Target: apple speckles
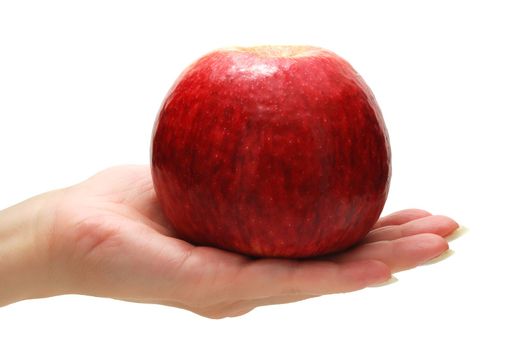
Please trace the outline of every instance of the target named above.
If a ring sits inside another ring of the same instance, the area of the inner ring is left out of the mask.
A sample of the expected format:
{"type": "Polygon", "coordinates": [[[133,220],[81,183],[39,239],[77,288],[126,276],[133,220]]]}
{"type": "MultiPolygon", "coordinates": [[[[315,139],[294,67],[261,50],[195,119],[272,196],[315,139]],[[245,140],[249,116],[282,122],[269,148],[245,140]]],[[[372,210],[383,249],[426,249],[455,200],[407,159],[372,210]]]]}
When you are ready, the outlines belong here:
{"type": "Polygon", "coordinates": [[[265,57],[248,52],[216,51],[198,61],[181,76],[166,98],[156,122],[152,146],[152,173],[158,197],[167,216],[180,236],[196,244],[211,245],[255,256],[300,257],[320,255],[344,249],[361,239],[379,216],[386,198],[390,175],[390,151],[386,130],[378,107],[370,90],[349,64],[327,50],[320,55],[297,57],[265,57]]]}

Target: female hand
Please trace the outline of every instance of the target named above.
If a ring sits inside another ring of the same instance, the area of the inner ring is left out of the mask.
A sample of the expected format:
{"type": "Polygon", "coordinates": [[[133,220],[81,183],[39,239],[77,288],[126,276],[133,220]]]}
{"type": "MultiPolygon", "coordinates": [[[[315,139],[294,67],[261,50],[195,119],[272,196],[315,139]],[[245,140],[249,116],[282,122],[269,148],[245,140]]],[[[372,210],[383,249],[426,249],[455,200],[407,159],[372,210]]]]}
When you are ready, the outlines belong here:
{"type": "Polygon", "coordinates": [[[27,298],[64,294],[82,294],[140,302],[161,304],[183,308],[204,316],[214,318],[242,315],[259,306],[292,302],[326,294],[349,292],[387,281],[393,272],[412,268],[438,256],[449,248],[444,238],[457,229],[459,225],[450,218],[432,215],[425,211],[413,209],[401,211],[380,219],[362,243],[347,251],[322,258],[303,260],[271,259],[255,259],[214,248],[194,246],[176,237],[163,216],[155,194],[148,166],[121,166],[106,170],[75,186],[47,193],[0,212],[0,257],[3,242],[15,240],[5,231],[16,232],[20,243],[13,244],[32,257],[25,259],[13,253],[4,253],[9,263],[0,268],[0,277],[10,289],[5,296],[0,295],[0,305],[27,298]],[[20,278],[7,277],[12,270],[20,272],[20,278]],[[17,225],[17,220],[26,221],[32,217],[31,224],[17,225]]]}

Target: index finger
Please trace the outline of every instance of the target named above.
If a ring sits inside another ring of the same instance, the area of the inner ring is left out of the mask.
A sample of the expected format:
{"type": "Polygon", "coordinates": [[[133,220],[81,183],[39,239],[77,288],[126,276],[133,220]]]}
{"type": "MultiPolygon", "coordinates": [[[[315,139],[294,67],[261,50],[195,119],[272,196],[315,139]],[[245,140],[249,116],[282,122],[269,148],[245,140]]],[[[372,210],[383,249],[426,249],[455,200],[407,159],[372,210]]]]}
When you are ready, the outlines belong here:
{"type": "Polygon", "coordinates": [[[386,226],[396,225],[400,225],[416,219],[423,218],[432,214],[424,210],[418,209],[404,209],[406,210],[401,210],[388,215],[383,217],[378,220],[372,229],[380,228],[386,226]]]}

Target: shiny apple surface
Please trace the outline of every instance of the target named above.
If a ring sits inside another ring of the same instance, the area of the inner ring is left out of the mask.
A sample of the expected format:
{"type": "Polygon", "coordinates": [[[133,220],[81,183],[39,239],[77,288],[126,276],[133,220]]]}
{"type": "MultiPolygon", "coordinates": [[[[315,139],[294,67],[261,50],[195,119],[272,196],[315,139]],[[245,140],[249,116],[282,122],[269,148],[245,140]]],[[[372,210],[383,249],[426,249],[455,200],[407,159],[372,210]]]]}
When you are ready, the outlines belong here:
{"type": "Polygon", "coordinates": [[[350,64],[332,52],[320,48],[287,46],[279,47],[266,46],[254,48],[234,48],[215,51],[201,58],[185,70],[168,93],[155,122],[151,151],[153,180],[160,203],[177,236],[197,245],[208,245],[253,256],[294,258],[317,256],[344,250],[361,240],[379,217],[387,196],[391,173],[389,140],[380,110],[370,89],[350,64]]]}

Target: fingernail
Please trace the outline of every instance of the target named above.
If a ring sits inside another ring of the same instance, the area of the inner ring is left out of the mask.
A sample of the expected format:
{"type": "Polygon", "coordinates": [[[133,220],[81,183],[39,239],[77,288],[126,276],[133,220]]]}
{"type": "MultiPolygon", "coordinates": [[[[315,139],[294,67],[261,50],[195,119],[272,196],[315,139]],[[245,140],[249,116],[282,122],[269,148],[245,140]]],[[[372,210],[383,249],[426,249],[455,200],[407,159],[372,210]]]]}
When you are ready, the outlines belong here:
{"type": "Polygon", "coordinates": [[[398,280],[395,276],[391,276],[387,281],[378,283],[376,284],[370,285],[369,287],[373,288],[386,286],[394,283],[398,282],[398,280]]]}
{"type": "Polygon", "coordinates": [[[467,227],[463,226],[459,226],[455,231],[446,237],[447,241],[452,241],[460,237],[469,232],[469,230],[467,227]]]}

